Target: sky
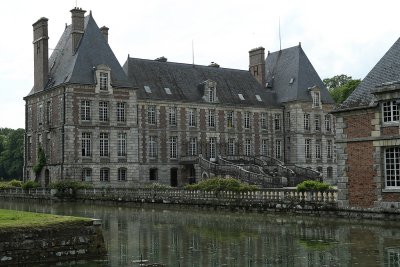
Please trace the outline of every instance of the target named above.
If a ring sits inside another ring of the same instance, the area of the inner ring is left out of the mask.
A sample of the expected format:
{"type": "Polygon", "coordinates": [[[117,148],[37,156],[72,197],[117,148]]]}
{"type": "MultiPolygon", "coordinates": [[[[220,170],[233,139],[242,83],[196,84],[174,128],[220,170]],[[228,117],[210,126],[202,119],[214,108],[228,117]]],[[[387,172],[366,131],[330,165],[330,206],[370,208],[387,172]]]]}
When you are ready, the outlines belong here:
{"type": "Polygon", "coordinates": [[[164,56],[173,62],[191,63],[207,65],[214,61],[224,68],[248,69],[248,50],[261,46],[271,52],[298,45],[301,41],[301,46],[322,79],[341,74],[345,74],[362,80],[384,54],[400,36],[400,23],[399,18],[400,0],[363,1],[353,0],[273,0],[149,0],[145,1],[129,0],[64,0],[60,1],[48,0],[13,0],[2,2],[0,56],[0,128],[24,128],[24,97],[29,93],[33,85],[33,42],[32,24],[42,17],[49,18],[49,48],[51,53],[63,31],[66,23],[71,24],[71,15],[69,11],[77,5],[92,14],[99,27],[104,26],[109,27],[109,43],[122,66],[128,56],[140,58],[153,59],[164,56]]]}

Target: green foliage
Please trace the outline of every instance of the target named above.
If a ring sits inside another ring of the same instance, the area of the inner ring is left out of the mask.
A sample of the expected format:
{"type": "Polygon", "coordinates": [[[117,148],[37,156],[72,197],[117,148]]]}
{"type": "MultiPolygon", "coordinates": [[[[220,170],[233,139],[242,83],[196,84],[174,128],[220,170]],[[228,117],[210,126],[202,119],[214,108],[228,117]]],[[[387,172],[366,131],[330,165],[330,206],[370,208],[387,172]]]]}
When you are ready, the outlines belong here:
{"type": "Polygon", "coordinates": [[[38,188],[40,186],[39,183],[35,182],[31,180],[28,181],[24,183],[23,183],[21,187],[25,190],[38,188]]]}
{"type": "Polygon", "coordinates": [[[317,181],[309,180],[307,180],[297,185],[297,191],[325,191],[331,189],[332,189],[330,185],[326,183],[317,181]]]}
{"type": "Polygon", "coordinates": [[[23,185],[22,181],[14,179],[10,181],[9,180],[8,184],[13,187],[22,187],[22,183],[23,185]]]}
{"type": "Polygon", "coordinates": [[[248,191],[253,191],[258,189],[257,186],[251,185],[249,185],[245,183],[243,183],[237,179],[233,178],[225,178],[215,177],[217,178],[213,178],[201,181],[199,183],[188,185],[185,186],[185,189],[190,190],[216,191],[233,191],[237,192],[248,191]]]}
{"type": "Polygon", "coordinates": [[[41,171],[45,165],[46,163],[46,157],[43,149],[40,145],[38,151],[38,158],[36,163],[33,167],[33,171],[34,171],[37,176],[41,171]]]}
{"type": "Polygon", "coordinates": [[[55,189],[56,189],[62,192],[67,190],[71,189],[74,191],[78,190],[79,189],[88,189],[92,188],[92,185],[81,181],[80,181],[68,179],[64,180],[61,180],[50,184],[50,188],[55,189]]]}
{"type": "Polygon", "coordinates": [[[336,104],[340,104],[347,99],[347,98],[354,90],[359,84],[362,81],[358,79],[355,80],[350,76],[345,75],[341,74],[343,75],[338,75],[331,78],[324,79],[323,81],[325,85],[329,91],[331,96],[334,100],[336,104]]]}
{"type": "Polygon", "coordinates": [[[24,129],[19,129],[15,130],[7,128],[0,128],[0,176],[7,180],[11,179],[15,177],[22,178],[23,162],[24,131],[24,129]]]}
{"type": "Polygon", "coordinates": [[[299,242],[304,248],[315,251],[315,250],[319,251],[323,251],[328,249],[332,247],[333,246],[335,242],[331,241],[320,240],[316,240],[300,239],[299,242]]]}
{"type": "Polygon", "coordinates": [[[158,183],[150,183],[152,184],[148,184],[144,187],[146,188],[158,190],[165,190],[173,188],[170,186],[158,183]]]}
{"type": "Polygon", "coordinates": [[[0,189],[8,189],[13,187],[7,182],[0,182],[0,189]]]}

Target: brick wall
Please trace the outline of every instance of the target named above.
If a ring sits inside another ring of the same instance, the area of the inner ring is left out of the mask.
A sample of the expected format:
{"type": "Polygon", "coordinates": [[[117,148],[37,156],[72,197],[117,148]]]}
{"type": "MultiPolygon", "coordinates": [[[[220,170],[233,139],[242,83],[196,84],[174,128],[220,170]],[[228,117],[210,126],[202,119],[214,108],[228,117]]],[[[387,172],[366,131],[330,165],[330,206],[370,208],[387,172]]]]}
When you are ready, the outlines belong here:
{"type": "Polygon", "coordinates": [[[356,138],[367,137],[371,136],[371,131],[373,131],[375,127],[371,124],[371,120],[374,119],[374,113],[367,113],[365,114],[361,114],[354,116],[350,116],[345,118],[345,122],[347,126],[347,128],[345,128],[344,133],[347,134],[347,138],[356,138]]]}

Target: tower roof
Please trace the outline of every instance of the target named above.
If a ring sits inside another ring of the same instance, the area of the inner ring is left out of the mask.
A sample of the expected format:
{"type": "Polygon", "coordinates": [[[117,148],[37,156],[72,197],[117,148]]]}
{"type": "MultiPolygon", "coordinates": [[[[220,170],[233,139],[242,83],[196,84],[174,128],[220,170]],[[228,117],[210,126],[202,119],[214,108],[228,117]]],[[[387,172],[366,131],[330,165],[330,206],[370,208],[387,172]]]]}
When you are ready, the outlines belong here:
{"type": "Polygon", "coordinates": [[[278,102],[283,103],[293,101],[312,101],[312,99],[308,89],[317,86],[321,91],[321,99],[322,103],[335,104],[321,79],[304,52],[300,45],[285,49],[268,54],[266,60],[266,78],[267,86],[273,89],[276,93],[278,102]]]}
{"type": "Polygon", "coordinates": [[[348,98],[335,110],[341,110],[372,106],[375,104],[375,98],[372,92],[377,86],[387,82],[400,81],[400,37],[378,62],[361,82],[348,98]]]}
{"type": "MultiPolygon", "coordinates": [[[[111,68],[111,85],[118,87],[131,87],[125,74],[122,68],[93,18],[91,12],[85,19],[85,30],[75,54],[72,50],[71,37],[71,25],[66,27],[54,50],[49,59],[49,80],[45,88],[47,90],[62,84],[77,84],[92,85],[96,83],[94,72],[94,67],[103,64],[111,68]]],[[[32,90],[29,95],[33,93],[32,90]]]]}

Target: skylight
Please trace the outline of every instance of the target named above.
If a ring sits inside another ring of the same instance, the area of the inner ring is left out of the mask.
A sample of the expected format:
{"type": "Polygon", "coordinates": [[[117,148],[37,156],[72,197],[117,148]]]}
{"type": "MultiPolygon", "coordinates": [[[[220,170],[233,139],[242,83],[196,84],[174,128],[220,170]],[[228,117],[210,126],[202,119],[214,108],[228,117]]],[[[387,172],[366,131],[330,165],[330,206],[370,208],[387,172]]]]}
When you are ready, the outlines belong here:
{"type": "Polygon", "coordinates": [[[145,84],[144,88],[147,94],[148,92],[149,94],[152,93],[150,87],[146,85],[145,84]]]}
{"type": "Polygon", "coordinates": [[[262,100],[260,96],[261,95],[255,95],[257,100],[260,102],[262,102],[262,100]]]}
{"type": "Polygon", "coordinates": [[[238,95],[241,101],[242,99],[242,101],[245,100],[242,94],[238,94],[238,95]]]}
{"type": "Polygon", "coordinates": [[[291,84],[293,84],[294,80],[294,77],[292,77],[289,82],[291,84]]]}
{"type": "Polygon", "coordinates": [[[170,89],[171,88],[164,88],[164,89],[166,93],[167,94],[171,95],[172,93],[170,89]]]}

